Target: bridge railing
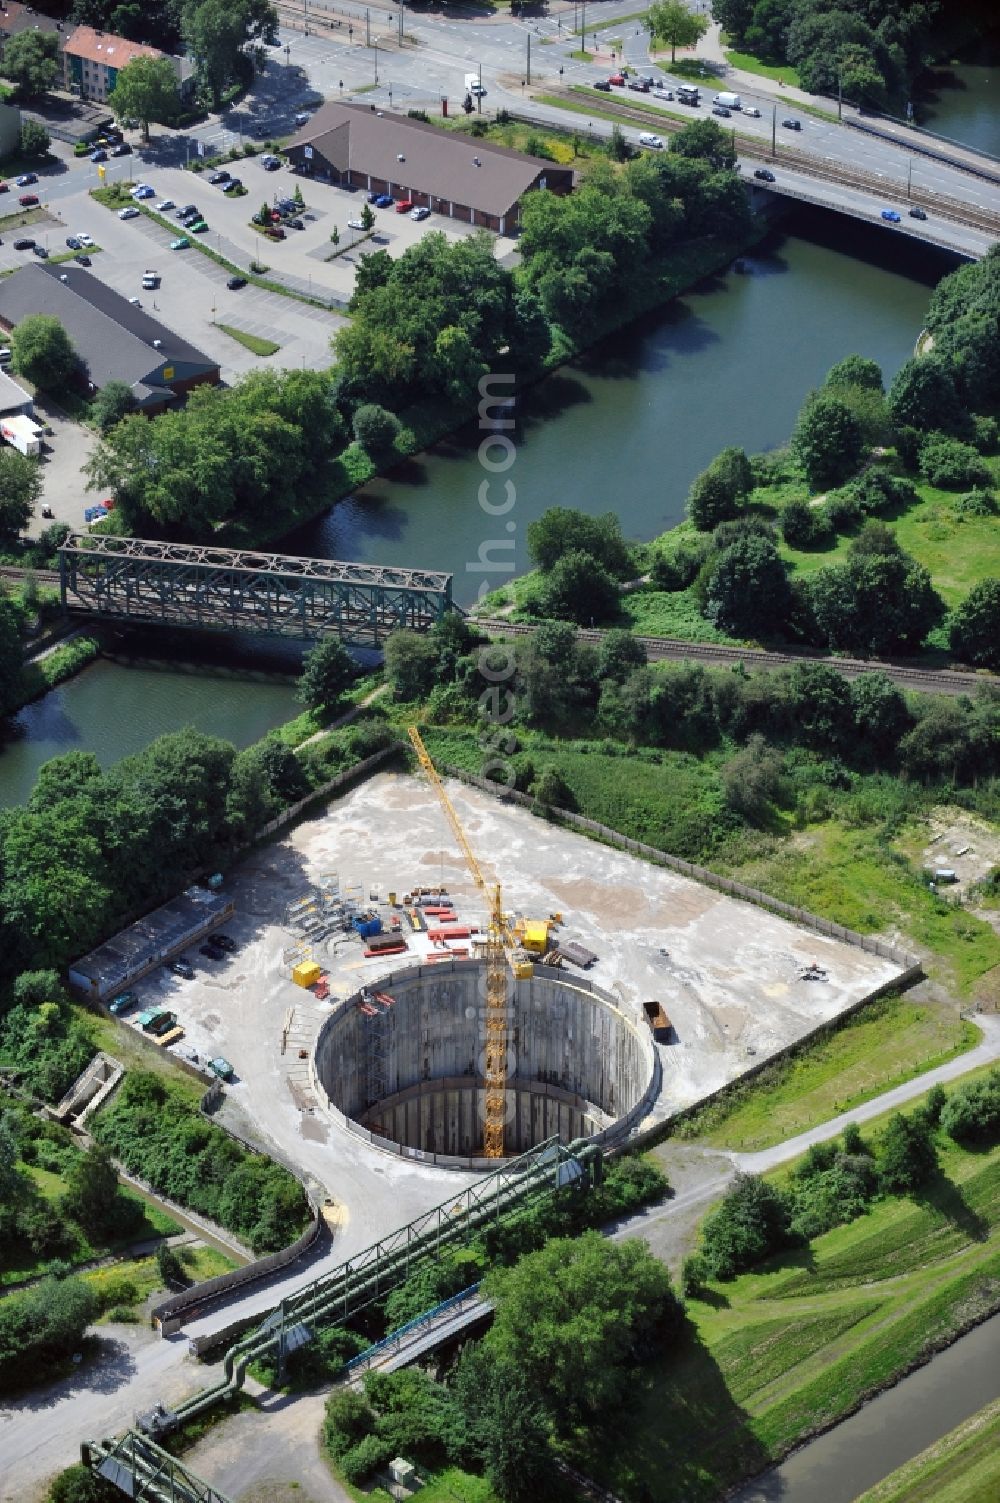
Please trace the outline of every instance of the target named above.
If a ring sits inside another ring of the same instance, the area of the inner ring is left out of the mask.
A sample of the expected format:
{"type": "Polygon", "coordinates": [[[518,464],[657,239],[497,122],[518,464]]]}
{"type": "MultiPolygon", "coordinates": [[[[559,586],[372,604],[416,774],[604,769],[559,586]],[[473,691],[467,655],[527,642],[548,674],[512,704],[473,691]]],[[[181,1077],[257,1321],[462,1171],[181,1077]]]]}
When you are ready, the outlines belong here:
{"type": "Polygon", "coordinates": [[[416,1332],[425,1330],[442,1316],[456,1311],[463,1305],[477,1299],[481,1283],[477,1282],[464,1290],[452,1296],[389,1333],[384,1338],[353,1358],[344,1365],[342,1376],[350,1375],[369,1366],[387,1352],[399,1350],[407,1337],[416,1332]]]}

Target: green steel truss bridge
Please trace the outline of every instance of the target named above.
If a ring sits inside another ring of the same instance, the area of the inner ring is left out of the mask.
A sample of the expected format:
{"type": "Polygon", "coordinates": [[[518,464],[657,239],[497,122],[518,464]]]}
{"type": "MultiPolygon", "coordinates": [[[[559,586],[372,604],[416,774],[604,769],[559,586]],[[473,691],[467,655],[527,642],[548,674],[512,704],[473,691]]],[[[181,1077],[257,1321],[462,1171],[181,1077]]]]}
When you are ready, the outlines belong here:
{"type": "Polygon", "coordinates": [[[64,611],[113,622],[241,632],[309,640],[332,635],[353,646],[380,647],[391,632],[401,627],[425,632],[453,608],[451,575],[444,573],[95,534],[70,534],[59,551],[61,600],[64,611]]]}
{"type": "Polygon", "coordinates": [[[421,1262],[438,1257],[445,1248],[461,1246],[496,1223],[537,1202],[565,1191],[579,1193],[602,1181],[602,1150],[582,1139],[567,1146],[554,1137],[515,1158],[284,1299],[259,1326],[235,1342],[225,1355],[221,1380],[169,1410],[160,1405],[138,1419],[137,1426],[118,1439],[90,1440],[81,1445],[82,1462],[128,1497],[150,1503],[227,1503],[226,1497],[162,1449],[156,1441],[194,1417],[235,1396],[244,1385],[248,1365],[261,1360],[276,1364],[279,1384],[287,1356],[313,1339],[314,1330],[325,1323],[345,1322],[405,1280],[421,1262]]]}

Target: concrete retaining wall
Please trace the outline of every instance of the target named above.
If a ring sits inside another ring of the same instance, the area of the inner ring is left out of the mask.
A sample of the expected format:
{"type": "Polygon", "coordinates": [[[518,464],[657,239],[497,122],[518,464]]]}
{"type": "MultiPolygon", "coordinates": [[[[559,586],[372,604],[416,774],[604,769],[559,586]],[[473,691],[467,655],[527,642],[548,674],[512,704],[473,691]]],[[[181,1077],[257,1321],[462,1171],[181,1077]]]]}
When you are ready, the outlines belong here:
{"type": "MultiPolygon", "coordinates": [[[[487,1163],[476,1155],[482,1132],[481,1078],[483,966],[477,961],[455,960],[431,966],[408,967],[379,980],[379,988],[396,999],[386,1026],[384,1092],[376,1104],[368,1101],[368,1051],[375,1022],[358,1009],[358,994],[342,1001],[327,1019],[317,1039],[311,1065],[314,1090],[333,1116],[348,1130],[393,1153],[448,1167],[475,1168],[487,1163]]],[[[619,1140],[647,1111],[660,1090],[660,1060],[648,1031],[621,1012],[616,1000],[585,978],[567,979],[564,973],[538,965],[531,979],[519,981],[512,1011],[508,1147],[517,1153],[558,1131],[567,1141],[584,1135],[602,1143],[619,1140]]]]}

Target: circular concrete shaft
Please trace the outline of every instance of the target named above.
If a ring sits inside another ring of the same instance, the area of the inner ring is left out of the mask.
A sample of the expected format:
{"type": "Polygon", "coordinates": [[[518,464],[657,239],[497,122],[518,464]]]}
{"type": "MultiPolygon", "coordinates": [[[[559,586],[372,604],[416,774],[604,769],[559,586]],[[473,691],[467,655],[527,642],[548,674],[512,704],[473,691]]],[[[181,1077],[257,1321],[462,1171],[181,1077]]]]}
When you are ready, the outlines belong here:
{"type": "MultiPolygon", "coordinates": [[[[453,961],[400,970],[346,999],[326,1021],[315,1043],[314,1072],[321,1097],[352,1126],[413,1157],[468,1163],[481,1157],[483,1140],[482,1057],[485,1039],[485,967],[477,961],[453,961]]],[[[659,1088],[659,1063],[649,1032],[624,1014],[616,1000],[584,978],[537,966],[533,978],[509,981],[507,1154],[517,1154],[557,1134],[565,1141],[601,1135],[603,1142],[622,1136],[646,1110],[659,1088]]]]}

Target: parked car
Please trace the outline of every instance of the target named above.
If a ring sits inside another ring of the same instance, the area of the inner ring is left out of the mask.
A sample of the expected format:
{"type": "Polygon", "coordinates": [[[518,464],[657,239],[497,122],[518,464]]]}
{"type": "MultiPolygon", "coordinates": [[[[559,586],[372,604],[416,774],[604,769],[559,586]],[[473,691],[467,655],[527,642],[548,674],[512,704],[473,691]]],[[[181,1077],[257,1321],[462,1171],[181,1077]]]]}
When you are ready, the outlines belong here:
{"type": "Polygon", "coordinates": [[[280,166],[280,159],[272,154],[266,154],[260,157],[261,164],[265,170],[270,171],[278,170],[280,166]]]}
{"type": "Polygon", "coordinates": [[[231,177],[228,183],[223,185],[223,192],[226,194],[233,193],[243,187],[241,179],[237,177],[231,177]]]}
{"type": "Polygon", "coordinates": [[[610,94],[612,91],[610,82],[606,80],[598,80],[593,83],[593,87],[597,90],[610,94]]]}
{"type": "Polygon", "coordinates": [[[187,204],[176,211],[175,217],[180,220],[197,214],[197,207],[193,204],[187,204]]]}
{"type": "Polygon", "coordinates": [[[899,223],[901,218],[900,214],[896,211],[892,209],[882,209],[881,216],[882,220],[893,223],[899,223]]]}
{"type": "Polygon", "coordinates": [[[761,113],[758,108],[751,106],[745,106],[743,109],[744,116],[752,118],[761,118],[761,113]]]}
{"type": "Polygon", "coordinates": [[[796,131],[801,131],[801,122],[796,119],[790,118],[786,118],[781,121],[781,127],[796,131]]]}
{"type": "Polygon", "coordinates": [[[30,250],[35,248],[35,240],[28,238],[18,238],[13,243],[14,250],[30,250]]]}
{"type": "Polygon", "coordinates": [[[399,214],[409,213],[415,207],[412,200],[408,198],[404,198],[396,202],[395,207],[395,211],[399,214]]]}
{"type": "Polygon", "coordinates": [[[353,230],[359,231],[363,231],[365,227],[364,222],[359,218],[357,218],[348,220],[347,227],[353,230]]]}
{"type": "Polygon", "coordinates": [[[0,181],[0,193],[5,193],[10,191],[10,185],[5,181],[0,181]]]}
{"type": "Polygon", "coordinates": [[[129,304],[141,309],[142,305],[141,300],[137,296],[133,296],[128,299],[129,304]]]}
{"type": "Polygon", "coordinates": [[[908,211],[909,216],[917,220],[923,221],[927,220],[927,214],[920,206],[914,206],[908,211]]]}
{"type": "Polygon", "coordinates": [[[129,206],[118,211],[118,216],[120,220],[128,220],[138,218],[140,214],[139,210],[133,206],[129,206]]]}
{"type": "Polygon", "coordinates": [[[224,933],[216,933],[212,937],[214,943],[228,953],[236,952],[237,944],[231,937],[224,933]]]}
{"type": "Polygon", "coordinates": [[[131,196],[137,200],[147,200],[155,197],[155,192],[152,186],[147,184],[139,184],[133,191],[131,196]]]}
{"type": "Polygon", "coordinates": [[[188,225],[189,230],[195,234],[202,234],[207,232],[209,227],[207,223],[204,219],[198,219],[188,225]]]}
{"type": "Polygon", "coordinates": [[[286,215],[296,213],[300,206],[299,202],[293,197],[284,196],[277,199],[275,206],[280,213],[286,215]]]}
{"type": "Polygon", "coordinates": [[[233,1079],[235,1075],[235,1071],[233,1065],[224,1057],[220,1056],[213,1059],[209,1062],[209,1069],[221,1079],[224,1081],[229,1081],[233,1079]]]}
{"type": "Polygon", "coordinates": [[[19,204],[23,207],[35,206],[39,204],[39,199],[37,195],[28,193],[30,194],[23,194],[19,196],[19,204]]]}
{"type": "Polygon", "coordinates": [[[139,1000],[137,993],[130,990],[115,997],[109,1004],[109,1010],[112,1014],[117,1016],[129,1011],[137,1005],[139,1000]]]}
{"type": "Polygon", "coordinates": [[[640,144],[652,149],[663,149],[664,145],[662,138],[655,134],[651,133],[641,133],[639,137],[640,144]]]}
{"type": "Polygon", "coordinates": [[[128,143],[124,142],[120,142],[111,148],[111,156],[118,158],[126,156],[130,154],[132,149],[128,143]]]}
{"type": "Polygon", "coordinates": [[[47,249],[43,246],[36,244],[33,248],[34,254],[41,259],[48,259],[49,253],[47,249]]]}
{"type": "Polygon", "coordinates": [[[218,185],[229,181],[230,177],[229,170],[221,169],[214,172],[209,176],[208,181],[211,185],[218,185]]]}
{"type": "Polygon", "coordinates": [[[67,247],[75,251],[82,249],[82,243],[77,236],[70,236],[66,238],[65,243],[67,247]]]}
{"type": "Polygon", "coordinates": [[[766,168],[759,168],[754,170],[754,178],[768,182],[775,182],[775,174],[770,170],[766,168]]]}
{"type": "Polygon", "coordinates": [[[167,198],[156,204],[156,211],[162,213],[166,213],[175,208],[175,202],[171,199],[167,198]]]}
{"type": "Polygon", "coordinates": [[[294,122],[296,126],[301,127],[308,123],[310,116],[308,112],[299,112],[294,117],[294,122]]]}
{"type": "Polygon", "coordinates": [[[730,109],[726,107],[717,105],[712,107],[712,113],[717,116],[725,118],[730,118],[732,113],[730,109]]]}
{"type": "Polygon", "coordinates": [[[90,157],[91,163],[102,163],[107,161],[107,151],[102,148],[98,148],[91,153],[90,157]]]}
{"type": "Polygon", "coordinates": [[[624,75],[620,73],[617,73],[610,76],[608,80],[609,84],[621,87],[624,87],[626,83],[626,79],[624,75]]]}
{"type": "Polygon", "coordinates": [[[662,82],[657,82],[655,86],[656,91],[661,99],[673,101],[675,95],[671,89],[665,88],[662,82]]]}
{"type": "Polygon", "coordinates": [[[383,193],[376,196],[374,200],[375,205],[379,207],[388,207],[393,205],[393,196],[387,193],[383,193]]]}
{"type": "Polygon", "coordinates": [[[429,217],[431,212],[429,208],[425,206],[419,206],[410,211],[410,218],[416,221],[422,221],[429,217]]]}
{"type": "Polygon", "coordinates": [[[36,174],[32,172],[28,172],[17,177],[15,181],[18,187],[22,187],[29,186],[37,182],[38,178],[36,174]]]}
{"type": "Polygon", "coordinates": [[[92,264],[91,258],[85,254],[81,253],[74,257],[75,262],[80,265],[86,267],[90,267],[92,264]]]}
{"type": "Polygon", "coordinates": [[[230,290],[238,290],[246,286],[246,278],[239,276],[231,276],[227,281],[227,288],[230,290]]]}
{"type": "Polygon", "coordinates": [[[80,245],[86,248],[92,247],[94,243],[93,238],[84,232],[77,232],[75,238],[79,241],[80,245]]]}
{"type": "Polygon", "coordinates": [[[220,961],[223,957],[223,951],[213,944],[207,943],[200,947],[200,953],[207,958],[213,961],[220,961]]]}
{"type": "Polygon", "coordinates": [[[305,230],[305,225],[302,219],[296,216],[288,219],[287,222],[288,226],[297,230],[305,230]]]}
{"type": "Polygon", "coordinates": [[[179,251],[190,247],[190,239],[186,236],[181,236],[171,242],[170,247],[171,251],[179,251]]]}
{"type": "Polygon", "coordinates": [[[141,284],[144,289],[149,290],[153,290],[159,287],[161,281],[159,273],[152,269],[146,269],[143,275],[141,284]]]}
{"type": "Polygon", "coordinates": [[[185,957],[181,956],[166,962],[166,969],[172,973],[184,979],[194,979],[194,971],[192,967],[185,957]]]}

